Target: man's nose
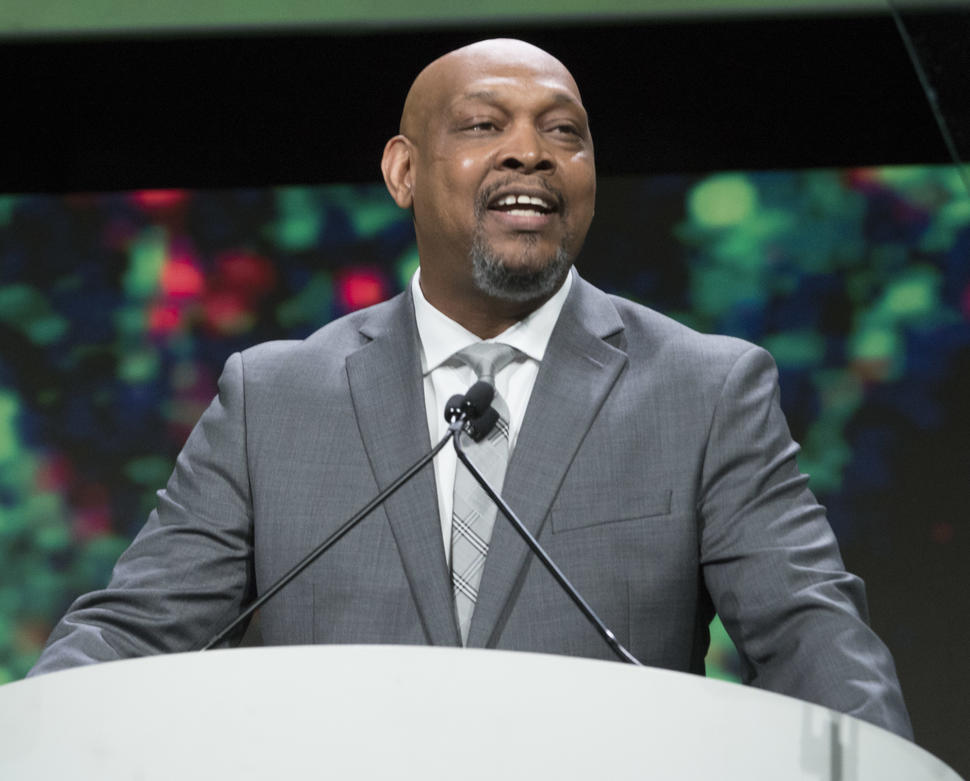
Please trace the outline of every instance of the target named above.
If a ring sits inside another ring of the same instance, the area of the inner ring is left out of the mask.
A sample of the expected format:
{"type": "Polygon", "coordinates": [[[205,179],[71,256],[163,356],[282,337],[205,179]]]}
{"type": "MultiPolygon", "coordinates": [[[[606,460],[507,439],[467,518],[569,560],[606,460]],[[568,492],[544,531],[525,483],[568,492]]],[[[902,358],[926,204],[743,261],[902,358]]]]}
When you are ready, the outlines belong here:
{"type": "Polygon", "coordinates": [[[522,125],[511,128],[507,134],[497,159],[499,167],[526,173],[534,171],[552,171],[555,167],[555,161],[538,129],[533,126],[522,125]]]}

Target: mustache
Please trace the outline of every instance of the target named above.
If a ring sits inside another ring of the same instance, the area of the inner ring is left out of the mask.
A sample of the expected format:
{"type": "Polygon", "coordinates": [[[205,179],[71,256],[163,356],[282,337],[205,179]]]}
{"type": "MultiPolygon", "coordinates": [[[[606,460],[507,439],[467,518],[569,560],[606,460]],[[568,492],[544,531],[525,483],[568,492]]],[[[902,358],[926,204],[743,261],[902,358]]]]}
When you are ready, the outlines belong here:
{"type": "Polygon", "coordinates": [[[523,179],[511,176],[489,185],[482,190],[476,205],[476,211],[482,216],[487,210],[488,204],[499,190],[518,185],[529,188],[540,187],[557,205],[557,211],[563,216],[566,212],[566,201],[561,191],[553,187],[543,180],[523,179]]]}

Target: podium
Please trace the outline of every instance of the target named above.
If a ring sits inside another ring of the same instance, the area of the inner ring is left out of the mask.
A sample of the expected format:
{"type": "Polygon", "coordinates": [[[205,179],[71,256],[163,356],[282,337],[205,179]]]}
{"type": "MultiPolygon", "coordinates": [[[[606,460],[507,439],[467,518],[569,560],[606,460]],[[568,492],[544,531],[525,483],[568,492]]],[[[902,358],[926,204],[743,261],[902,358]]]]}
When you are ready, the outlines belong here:
{"type": "Polygon", "coordinates": [[[93,780],[282,779],[664,779],[880,781],[960,781],[956,773],[926,751],[878,727],[799,700],[697,676],[561,656],[448,648],[361,646],[316,646],[242,649],[162,656],[94,665],[0,686],[0,778],[93,780]]]}

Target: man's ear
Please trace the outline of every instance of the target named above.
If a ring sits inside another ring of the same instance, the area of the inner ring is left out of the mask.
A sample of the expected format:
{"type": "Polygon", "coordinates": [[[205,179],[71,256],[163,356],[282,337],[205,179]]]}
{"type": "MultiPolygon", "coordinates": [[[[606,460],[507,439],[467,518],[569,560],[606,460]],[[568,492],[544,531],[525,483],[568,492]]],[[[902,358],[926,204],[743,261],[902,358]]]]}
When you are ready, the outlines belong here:
{"type": "Polygon", "coordinates": [[[384,149],[381,165],[382,172],[387,189],[397,205],[403,209],[411,208],[413,203],[412,188],[412,148],[411,143],[404,135],[396,135],[389,140],[384,149]]]}

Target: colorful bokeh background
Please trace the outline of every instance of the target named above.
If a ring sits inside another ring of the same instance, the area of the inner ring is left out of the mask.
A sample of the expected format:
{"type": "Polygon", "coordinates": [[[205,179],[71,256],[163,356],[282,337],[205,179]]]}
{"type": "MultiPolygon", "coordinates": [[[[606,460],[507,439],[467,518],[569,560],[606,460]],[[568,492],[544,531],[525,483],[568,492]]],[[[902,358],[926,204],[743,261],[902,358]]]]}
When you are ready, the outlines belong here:
{"type": "MultiPolygon", "coordinates": [[[[783,404],[815,492],[825,504],[849,565],[868,580],[873,622],[895,652],[914,712],[921,697],[946,710],[945,688],[929,686],[920,670],[924,635],[931,634],[942,665],[967,645],[966,613],[955,614],[968,535],[964,495],[970,481],[970,259],[970,199],[955,168],[919,166],[603,179],[596,218],[578,268],[599,286],[650,305],[700,330],[738,335],[767,347],[780,365],[783,404]]],[[[418,263],[409,219],[377,184],[200,191],[177,190],[0,197],[0,682],[21,678],[32,664],[53,624],[77,595],[107,583],[114,560],[144,522],[185,438],[211,397],[222,365],[231,352],[268,339],[303,337],[331,319],[400,292],[418,263]]],[[[735,678],[739,665],[729,638],[716,623],[708,661],[710,675],[735,678]]]]}

